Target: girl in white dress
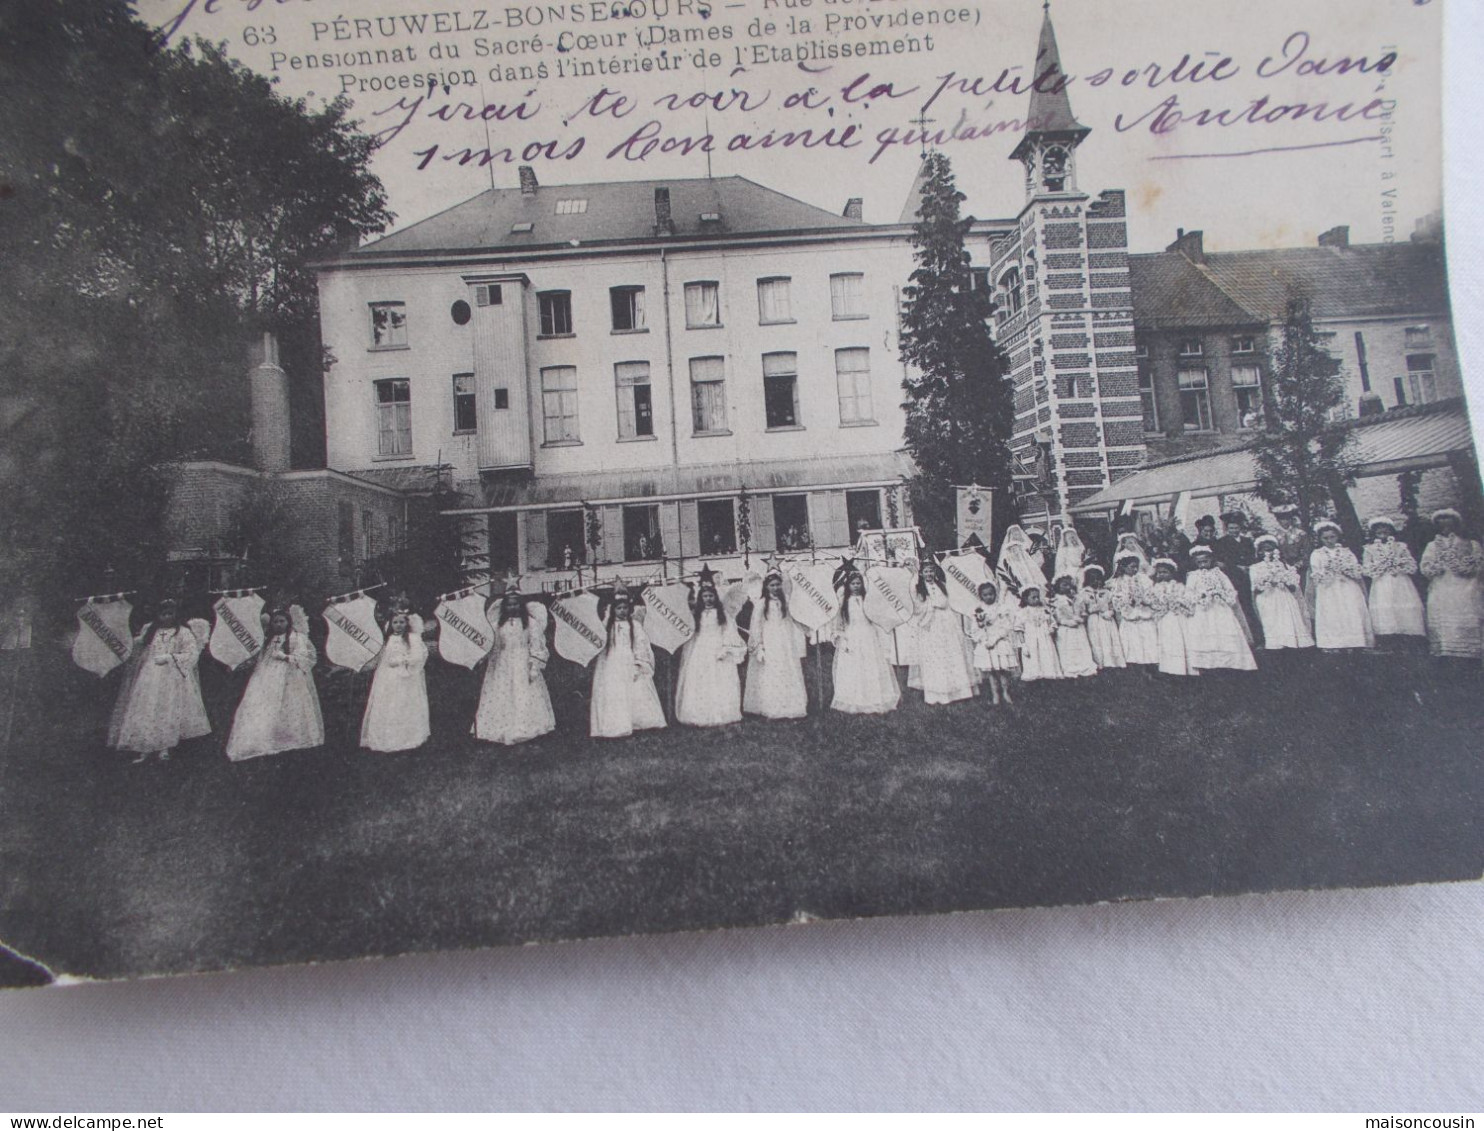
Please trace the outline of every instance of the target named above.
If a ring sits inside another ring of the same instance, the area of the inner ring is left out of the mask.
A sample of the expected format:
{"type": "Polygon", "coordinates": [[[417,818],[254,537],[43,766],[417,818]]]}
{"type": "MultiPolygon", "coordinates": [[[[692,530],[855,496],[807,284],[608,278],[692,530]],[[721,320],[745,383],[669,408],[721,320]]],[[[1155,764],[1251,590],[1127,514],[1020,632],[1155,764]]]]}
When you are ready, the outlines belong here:
{"type": "Polygon", "coordinates": [[[1257,666],[1238,614],[1238,593],[1230,578],[1219,569],[1212,549],[1204,544],[1192,548],[1192,569],[1185,582],[1192,609],[1187,625],[1187,660],[1191,669],[1198,671],[1220,669],[1254,671],[1257,666]]]}
{"type": "Polygon", "coordinates": [[[425,672],[428,650],[420,632],[414,632],[410,612],[398,608],[391,616],[383,649],[378,658],[361,729],[360,746],[373,751],[394,752],[416,749],[430,738],[429,711],[425,672]]]}
{"type": "Polygon", "coordinates": [[[1030,556],[1030,537],[1019,525],[1013,525],[1006,531],[996,565],[996,572],[1011,585],[1013,590],[1022,591],[1029,587],[1043,587],[1046,579],[1038,562],[1030,556]]]}
{"type": "Polygon", "coordinates": [[[1055,554],[1054,576],[1058,578],[1062,576],[1070,576],[1075,580],[1080,578],[1086,559],[1086,546],[1075,529],[1069,526],[1062,530],[1055,554]]]}
{"type": "Polygon", "coordinates": [[[1424,551],[1420,565],[1422,575],[1428,579],[1426,614],[1430,651],[1437,656],[1477,659],[1484,655],[1484,594],[1480,579],[1484,569],[1484,553],[1479,543],[1461,535],[1461,517],[1455,509],[1447,508],[1434,513],[1432,520],[1439,533],[1424,551]]]}
{"type": "Polygon", "coordinates": [[[608,610],[606,647],[595,660],[590,711],[590,736],[607,738],[626,737],[639,730],[664,728],[666,723],[653,680],[654,660],[652,646],[642,626],[634,620],[632,600],[626,587],[619,584],[608,610]]]}
{"type": "Polygon", "coordinates": [[[290,609],[276,608],[269,616],[267,636],[234,719],[225,753],[232,761],[321,746],[325,742],[323,718],[312,674],[318,656],[308,636],[308,625],[297,604],[290,609]]]}
{"type": "Polygon", "coordinates": [[[1382,516],[1371,519],[1367,525],[1373,540],[1363,548],[1362,571],[1370,580],[1368,606],[1375,636],[1426,636],[1423,603],[1415,581],[1418,565],[1409,547],[1395,537],[1404,520],[1382,516]]]}
{"type": "Polygon", "coordinates": [[[1100,565],[1090,564],[1083,568],[1083,586],[1077,597],[1077,609],[1084,619],[1094,660],[1099,670],[1127,667],[1127,662],[1123,649],[1114,606],[1113,594],[1104,584],[1105,571],[1100,565]]]}
{"type": "Polygon", "coordinates": [[[508,587],[496,606],[492,604],[486,616],[494,630],[494,643],[486,664],[481,693],[472,732],[477,739],[504,745],[515,745],[549,733],[555,729],[555,718],[543,673],[550,658],[546,640],[547,610],[538,602],[527,602],[517,590],[508,587]]]}
{"type": "Polygon", "coordinates": [[[863,575],[853,570],[840,570],[835,587],[843,590],[840,612],[825,630],[835,649],[833,668],[834,693],[830,708],[844,713],[863,714],[882,714],[894,710],[900,702],[901,692],[895,673],[889,661],[889,646],[882,632],[865,615],[865,587],[863,575]]]}
{"type": "Polygon", "coordinates": [[[1297,569],[1282,560],[1281,543],[1274,536],[1264,535],[1255,540],[1254,549],[1259,557],[1250,570],[1255,606],[1263,631],[1263,647],[1267,650],[1314,648],[1314,639],[1306,617],[1301,595],[1302,583],[1297,569]]]}
{"type": "Polygon", "coordinates": [[[1062,575],[1054,581],[1050,609],[1056,623],[1055,645],[1062,675],[1067,678],[1078,678],[1096,675],[1098,669],[1092,651],[1085,620],[1077,601],[1077,579],[1070,575],[1062,575]]]}
{"type": "Polygon", "coordinates": [[[1373,647],[1374,638],[1364,590],[1361,583],[1363,573],[1360,563],[1348,548],[1340,544],[1341,528],[1335,523],[1325,519],[1314,527],[1321,544],[1311,554],[1310,580],[1314,587],[1316,641],[1319,648],[1328,651],[1373,647]]]}
{"type": "Polygon", "coordinates": [[[1127,550],[1115,558],[1115,575],[1108,586],[1118,623],[1119,637],[1126,663],[1133,665],[1157,665],[1159,661],[1159,642],[1153,603],[1153,584],[1145,570],[1146,558],[1127,550]]]}
{"type": "Polygon", "coordinates": [[[1178,566],[1170,558],[1159,558],[1152,563],[1153,577],[1149,601],[1156,627],[1158,651],[1158,670],[1163,674],[1181,676],[1199,674],[1189,666],[1187,646],[1187,624],[1193,609],[1186,586],[1177,579],[1178,566]]]}
{"type": "Polygon", "coordinates": [[[754,603],[749,627],[748,660],[743,708],[746,713],[773,719],[804,718],[807,713],[807,694],[802,665],[806,652],[806,640],[803,628],[789,615],[785,580],[781,572],[773,567],[763,578],[761,599],[754,603]]]}
{"type": "Polygon", "coordinates": [[[714,582],[703,579],[698,586],[694,612],[695,632],[681,650],[675,709],[676,721],[689,726],[719,726],[740,721],[742,716],[739,665],[746,655],[746,646],[723,608],[714,582]]]}
{"type": "Polygon", "coordinates": [[[194,621],[184,627],[180,624],[177,602],[169,598],[160,602],[155,620],[140,632],[110,724],[109,746],[138,754],[134,763],[144,762],[152,753],[167,761],[170,751],[183,740],[204,736],[211,731],[199,685],[198,662],[207,631],[206,621],[194,621]]]}
{"type": "Polygon", "coordinates": [[[992,582],[984,582],[978,588],[979,602],[970,621],[969,636],[973,644],[973,663],[975,668],[988,683],[994,705],[1013,702],[1010,692],[1011,680],[1019,668],[1015,638],[1015,612],[1008,603],[1000,600],[998,588],[992,582]]]}
{"type": "Polygon", "coordinates": [[[914,623],[918,636],[918,662],[908,668],[908,686],[922,691],[927,705],[941,705],[974,697],[974,681],[968,644],[962,628],[962,619],[949,605],[942,568],[936,561],[929,559],[921,563],[914,593],[914,623]]]}
{"type": "Polygon", "coordinates": [[[1020,595],[1020,608],[1016,614],[1014,623],[1021,660],[1021,678],[1023,682],[1063,678],[1056,647],[1056,623],[1051,611],[1043,605],[1041,588],[1034,586],[1023,588],[1020,595]]]}

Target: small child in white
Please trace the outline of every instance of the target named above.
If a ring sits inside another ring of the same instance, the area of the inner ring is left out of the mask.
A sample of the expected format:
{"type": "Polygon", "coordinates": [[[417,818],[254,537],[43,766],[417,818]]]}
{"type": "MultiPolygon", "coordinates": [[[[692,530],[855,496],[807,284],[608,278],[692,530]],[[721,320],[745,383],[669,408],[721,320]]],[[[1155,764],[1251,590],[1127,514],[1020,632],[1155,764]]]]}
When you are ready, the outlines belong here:
{"type": "Polygon", "coordinates": [[[1080,610],[1077,599],[1077,580],[1070,575],[1064,573],[1054,581],[1050,608],[1056,622],[1056,648],[1062,674],[1065,678],[1078,678],[1096,675],[1098,669],[1094,659],[1083,614],[1080,610]]]}
{"type": "Polygon", "coordinates": [[[1100,565],[1090,564],[1083,568],[1083,587],[1077,595],[1077,609],[1084,619],[1094,661],[1099,670],[1127,667],[1115,613],[1113,594],[1104,584],[1104,570],[1100,565]]]}
{"type": "Polygon", "coordinates": [[[1209,546],[1195,545],[1191,552],[1193,567],[1186,581],[1186,590],[1193,609],[1187,624],[1187,655],[1189,666],[1196,671],[1219,669],[1251,671],[1257,666],[1238,614],[1238,594],[1230,579],[1218,568],[1213,550],[1209,546]]]}
{"type": "Polygon", "coordinates": [[[1363,549],[1362,571],[1370,580],[1368,607],[1375,636],[1403,636],[1426,637],[1424,606],[1415,581],[1418,573],[1418,565],[1408,546],[1395,537],[1402,521],[1382,516],[1370,519],[1367,527],[1373,539],[1363,549]]]}
{"type": "Polygon", "coordinates": [[[1263,647],[1268,650],[1314,648],[1314,639],[1306,618],[1301,598],[1301,582],[1297,569],[1282,560],[1280,540],[1268,534],[1257,538],[1254,547],[1259,557],[1250,570],[1255,607],[1263,629],[1263,647]]]}
{"type": "Polygon", "coordinates": [[[978,588],[979,603],[970,622],[969,635],[973,645],[973,661],[975,669],[983,674],[990,688],[993,705],[1013,702],[1010,692],[1011,681],[1018,668],[1015,641],[1015,615],[1009,605],[999,600],[998,589],[992,582],[984,582],[978,588]]]}
{"type": "Polygon", "coordinates": [[[1181,676],[1199,674],[1189,666],[1187,650],[1187,625],[1193,608],[1186,588],[1177,578],[1178,568],[1173,560],[1161,557],[1151,564],[1154,571],[1149,603],[1153,612],[1158,644],[1158,670],[1163,674],[1181,676]]]}
{"type": "Polygon", "coordinates": [[[1314,527],[1321,544],[1311,554],[1310,579],[1315,589],[1315,637],[1319,648],[1328,651],[1371,648],[1374,644],[1374,636],[1364,590],[1360,582],[1364,575],[1360,564],[1351,550],[1340,544],[1341,528],[1334,521],[1324,520],[1314,527]]]}
{"type": "Polygon", "coordinates": [[[665,728],[666,723],[653,680],[654,660],[652,646],[642,626],[634,620],[632,599],[627,588],[620,583],[612,599],[607,618],[607,638],[604,650],[595,660],[590,711],[590,737],[627,737],[637,730],[665,728]]]}
{"type": "Polygon", "coordinates": [[[1153,599],[1153,583],[1145,570],[1145,559],[1137,552],[1125,551],[1115,558],[1115,575],[1108,587],[1111,592],[1113,605],[1118,621],[1119,637],[1126,662],[1131,665],[1157,665],[1159,661],[1159,641],[1153,599]]]}
{"type": "Polygon", "coordinates": [[[1016,613],[1014,624],[1021,657],[1021,677],[1023,682],[1063,678],[1056,646],[1056,623],[1051,611],[1043,606],[1040,587],[1030,586],[1022,590],[1020,598],[1021,607],[1016,613]]]}

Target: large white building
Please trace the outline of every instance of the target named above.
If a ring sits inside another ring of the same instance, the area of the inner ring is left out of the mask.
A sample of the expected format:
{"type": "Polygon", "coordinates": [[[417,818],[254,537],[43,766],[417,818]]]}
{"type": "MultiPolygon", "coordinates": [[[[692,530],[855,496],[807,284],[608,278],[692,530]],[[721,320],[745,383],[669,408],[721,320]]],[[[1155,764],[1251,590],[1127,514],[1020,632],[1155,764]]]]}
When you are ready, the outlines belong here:
{"type": "MultiPolygon", "coordinates": [[[[425,484],[442,467],[474,515],[487,515],[492,570],[515,569],[537,584],[562,587],[591,565],[636,576],[777,551],[833,551],[853,544],[855,529],[906,522],[899,318],[902,290],[913,268],[910,221],[867,224],[856,199],[836,216],[739,177],[543,187],[523,168],[519,187],[494,190],[321,266],[322,337],[334,361],[324,379],[329,467],[390,486],[425,484]]],[[[990,240],[1010,225],[977,223],[970,244],[986,264],[990,240]]]]}

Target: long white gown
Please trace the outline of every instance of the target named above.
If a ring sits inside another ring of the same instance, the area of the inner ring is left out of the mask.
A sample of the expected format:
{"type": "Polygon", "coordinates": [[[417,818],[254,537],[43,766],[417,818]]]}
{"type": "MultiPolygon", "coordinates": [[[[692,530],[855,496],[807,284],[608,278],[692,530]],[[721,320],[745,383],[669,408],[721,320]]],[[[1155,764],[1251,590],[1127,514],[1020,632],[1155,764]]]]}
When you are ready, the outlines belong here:
{"type": "Polygon", "coordinates": [[[590,736],[610,738],[626,737],[639,730],[665,728],[666,723],[660,701],[653,682],[654,660],[652,646],[642,626],[635,621],[615,620],[608,628],[608,644],[595,660],[590,711],[590,736]]]}
{"type": "Polygon", "coordinates": [[[1019,641],[1021,674],[1022,682],[1064,678],[1060,665],[1055,638],[1056,625],[1053,613],[1044,606],[1022,606],[1014,615],[1015,631],[1019,641]]]}
{"type": "Polygon", "coordinates": [[[312,674],[318,655],[308,637],[297,630],[266,640],[236,713],[226,749],[227,756],[233,761],[324,745],[324,724],[312,674]]]}
{"type": "Polygon", "coordinates": [[[807,715],[807,692],[802,665],[806,652],[805,634],[801,626],[776,603],[759,600],[755,604],[749,631],[749,652],[743,708],[746,713],[773,719],[801,718],[807,715]]]}
{"type": "Polygon", "coordinates": [[[971,698],[975,692],[971,663],[971,645],[964,633],[961,616],[951,609],[946,593],[936,582],[928,581],[926,599],[914,591],[914,620],[918,633],[918,662],[908,668],[908,687],[923,691],[926,704],[940,705],[971,698]]]}
{"type": "Polygon", "coordinates": [[[1015,610],[1004,602],[996,600],[992,605],[978,605],[972,618],[968,618],[968,633],[973,644],[972,661],[979,672],[1018,672],[1020,666],[1015,640],[1015,610]]]}
{"type": "Polygon", "coordinates": [[[150,636],[152,626],[146,626],[137,640],[135,655],[126,671],[110,726],[109,745],[117,749],[145,754],[167,752],[184,740],[204,736],[211,730],[200,692],[198,666],[202,643],[193,628],[184,625],[159,629],[150,636]]]}
{"type": "Polygon", "coordinates": [[[1375,635],[1426,635],[1424,608],[1421,596],[1413,579],[1418,574],[1418,566],[1407,544],[1393,539],[1388,541],[1374,540],[1363,549],[1362,571],[1371,579],[1368,607],[1375,635]]]}
{"type": "Polygon", "coordinates": [[[480,698],[472,731],[476,739],[507,745],[519,744],[555,730],[555,717],[543,673],[550,657],[544,634],[535,624],[528,626],[516,615],[497,626],[494,636],[494,645],[487,659],[480,698]]]}
{"type": "Polygon", "coordinates": [[[1434,655],[1477,659],[1484,655],[1484,590],[1479,576],[1484,569],[1484,553],[1479,543],[1455,534],[1439,535],[1425,550],[1421,562],[1421,571],[1428,580],[1426,614],[1430,650],[1434,655]]]}
{"type": "Polygon", "coordinates": [[[1238,594],[1230,579],[1218,568],[1202,569],[1196,568],[1187,576],[1186,587],[1193,609],[1186,624],[1187,662],[1196,671],[1219,669],[1252,671],[1257,665],[1238,615],[1238,594]]]}
{"type": "Polygon", "coordinates": [[[1343,546],[1327,547],[1320,545],[1311,555],[1310,582],[1314,586],[1316,643],[1320,649],[1360,649],[1372,647],[1374,639],[1366,598],[1360,579],[1363,575],[1360,564],[1351,551],[1343,546]]]}
{"type": "Polygon", "coordinates": [[[1297,570],[1280,559],[1274,562],[1258,561],[1251,568],[1250,574],[1254,595],[1254,604],[1263,629],[1263,647],[1268,650],[1312,648],[1316,645],[1300,599],[1301,581],[1297,570]]]}
{"type": "Polygon", "coordinates": [[[1119,637],[1127,664],[1158,665],[1160,656],[1159,637],[1153,605],[1153,582],[1143,572],[1131,576],[1116,576],[1108,582],[1107,588],[1111,592],[1114,610],[1117,616],[1119,637]]]}
{"type": "Polygon", "coordinates": [[[883,632],[866,617],[863,597],[851,595],[826,630],[835,647],[833,667],[834,689],[831,708],[844,713],[879,714],[893,711],[899,704],[901,691],[889,659],[889,645],[883,632]]]}
{"type": "Polygon", "coordinates": [[[1106,586],[1097,587],[1085,586],[1077,595],[1077,610],[1085,619],[1087,633],[1095,664],[1101,670],[1126,667],[1127,663],[1116,618],[1113,595],[1106,586]]]}
{"type": "Polygon", "coordinates": [[[1185,676],[1199,673],[1191,668],[1188,660],[1187,627],[1192,607],[1188,593],[1183,583],[1173,580],[1151,583],[1151,601],[1154,612],[1158,646],[1158,670],[1165,674],[1185,676]]]}
{"type": "Polygon", "coordinates": [[[420,633],[409,632],[405,638],[400,634],[389,634],[378,659],[363,719],[360,740],[361,747],[378,752],[394,752],[416,749],[430,738],[429,708],[425,670],[429,651],[420,633]]]}
{"type": "Polygon", "coordinates": [[[1078,608],[1076,598],[1057,593],[1050,602],[1050,609],[1056,624],[1055,644],[1058,659],[1063,678],[1081,678],[1096,675],[1098,671],[1084,619],[1078,608]]]}
{"type": "Polygon", "coordinates": [[[740,721],[742,716],[739,665],[746,655],[746,647],[731,620],[722,621],[717,609],[702,609],[698,615],[695,633],[681,650],[675,705],[676,720],[682,724],[701,727],[725,725],[740,721]]]}

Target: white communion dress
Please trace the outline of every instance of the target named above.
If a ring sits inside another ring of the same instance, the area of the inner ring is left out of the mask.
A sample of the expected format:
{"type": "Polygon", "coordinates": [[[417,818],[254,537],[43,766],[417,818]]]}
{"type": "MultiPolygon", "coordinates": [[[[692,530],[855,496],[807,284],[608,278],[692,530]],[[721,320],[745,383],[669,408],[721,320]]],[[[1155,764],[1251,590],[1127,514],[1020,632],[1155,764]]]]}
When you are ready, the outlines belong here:
{"type": "Polygon", "coordinates": [[[614,620],[608,627],[608,644],[595,660],[590,709],[590,736],[607,738],[626,737],[639,730],[664,728],[666,723],[653,680],[655,663],[651,643],[642,626],[634,621],[614,620]]]}
{"type": "Polygon", "coordinates": [[[772,719],[801,718],[807,714],[807,694],[802,665],[806,652],[805,635],[802,628],[778,603],[760,600],[754,604],[754,611],[749,630],[749,651],[743,707],[746,713],[772,719]]]}
{"type": "Polygon", "coordinates": [[[827,631],[835,646],[833,670],[834,690],[831,708],[844,713],[878,714],[893,711],[900,702],[901,691],[888,657],[889,647],[884,634],[866,615],[862,596],[849,596],[827,631]]]}
{"type": "Polygon", "coordinates": [[[406,636],[396,633],[389,634],[378,659],[363,719],[359,745],[372,751],[393,752],[416,749],[430,738],[429,709],[425,670],[429,652],[420,632],[409,632],[406,636]]]}
{"type": "Polygon", "coordinates": [[[1262,626],[1264,649],[1271,650],[1312,648],[1315,644],[1300,597],[1301,581],[1297,570],[1280,559],[1272,562],[1261,560],[1253,564],[1250,573],[1254,595],[1254,604],[1262,626]]]}
{"type": "Polygon", "coordinates": [[[226,751],[232,761],[324,745],[324,724],[312,673],[318,656],[307,635],[297,630],[266,640],[235,716],[226,751]]]}
{"type": "Polygon", "coordinates": [[[720,726],[740,721],[742,716],[739,665],[746,655],[746,647],[731,620],[723,620],[719,609],[704,609],[699,610],[694,634],[681,650],[674,713],[678,722],[692,727],[720,726]]]}
{"type": "Polygon", "coordinates": [[[534,619],[528,626],[520,616],[513,616],[495,628],[493,649],[487,659],[481,693],[472,732],[480,740],[506,745],[515,745],[552,732],[555,728],[555,718],[544,674],[549,655],[544,632],[534,619]]]}
{"type": "Polygon", "coordinates": [[[211,730],[200,692],[198,665],[201,649],[201,636],[189,626],[154,629],[147,625],[137,640],[135,654],[126,671],[110,726],[109,745],[117,749],[144,754],[167,752],[184,740],[204,736],[211,730]]]}
{"type": "Polygon", "coordinates": [[[908,687],[923,691],[926,704],[939,705],[973,697],[975,684],[971,663],[972,647],[963,630],[962,618],[951,609],[946,592],[936,582],[928,581],[926,598],[914,592],[915,622],[918,633],[918,662],[908,668],[908,687]]]}

